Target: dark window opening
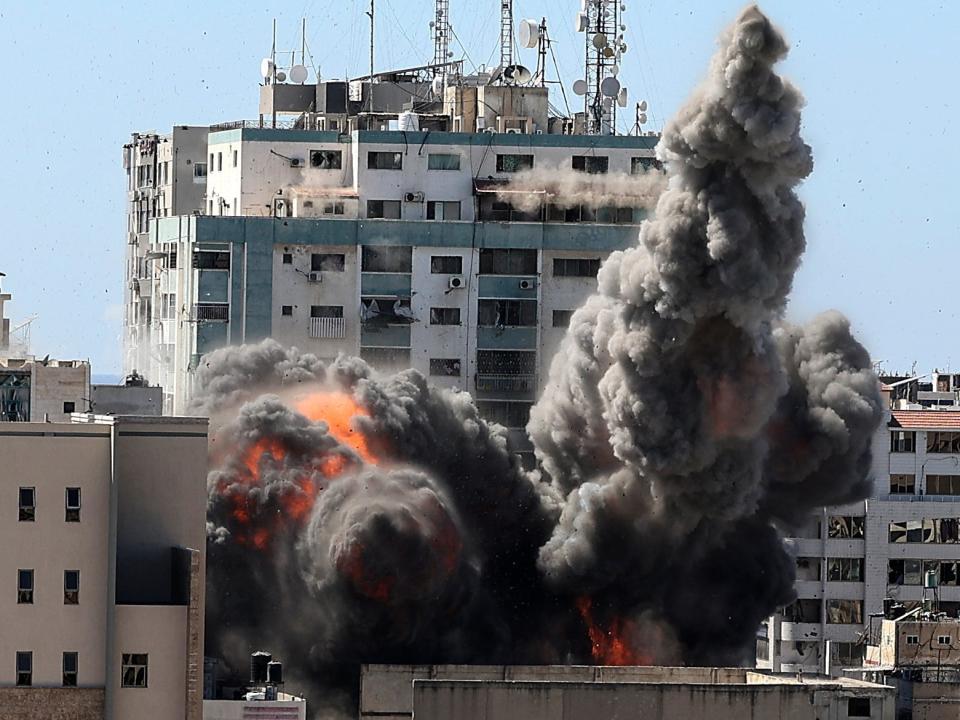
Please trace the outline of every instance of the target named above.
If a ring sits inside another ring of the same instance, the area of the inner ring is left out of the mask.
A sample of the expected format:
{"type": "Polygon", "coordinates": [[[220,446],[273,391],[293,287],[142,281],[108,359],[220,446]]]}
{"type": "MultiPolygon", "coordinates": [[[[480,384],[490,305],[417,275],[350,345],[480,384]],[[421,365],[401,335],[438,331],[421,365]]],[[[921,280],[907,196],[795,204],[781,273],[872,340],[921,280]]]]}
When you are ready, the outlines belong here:
{"type": "Polygon", "coordinates": [[[33,604],[34,600],[34,569],[18,569],[18,591],[17,600],[18,604],[33,604]]]}
{"type": "Polygon", "coordinates": [[[458,377],[461,375],[461,360],[456,358],[448,359],[442,359],[430,358],[429,373],[432,376],[458,377]]]}
{"type": "Polygon", "coordinates": [[[65,522],[80,522],[81,497],[81,489],[78,487],[68,487],[65,491],[65,522]]]}
{"type": "Polygon", "coordinates": [[[430,325],[460,325],[460,308],[430,307],[430,325]]]}
{"type": "Polygon", "coordinates": [[[75,412],[75,402],[71,401],[65,401],[63,404],[63,414],[69,414],[75,412]]]}
{"type": "Polygon", "coordinates": [[[478,325],[486,327],[526,327],[537,326],[537,300],[487,299],[483,299],[478,301],[478,325]]]}
{"type": "Polygon", "coordinates": [[[193,268],[198,269],[230,270],[230,253],[226,251],[198,251],[193,254],[193,268]]]}
{"type": "Polygon", "coordinates": [[[864,516],[830,516],[828,519],[828,537],[833,538],[861,538],[865,537],[864,516]]]}
{"type": "Polygon", "coordinates": [[[121,681],[121,686],[132,688],[147,688],[147,680],[148,655],[145,653],[122,653],[121,681]]]}
{"type": "Polygon", "coordinates": [[[293,316],[293,306],[287,305],[283,305],[281,308],[281,316],[293,316]]]}
{"type": "Polygon", "coordinates": [[[854,697],[848,698],[847,717],[871,717],[871,699],[864,697],[854,697]]]}
{"type": "Polygon", "coordinates": [[[18,651],[16,654],[16,685],[22,687],[28,687],[32,685],[32,652],[28,651],[18,651]]]}
{"type": "Polygon", "coordinates": [[[915,452],[915,432],[909,431],[892,431],[891,435],[890,452],[911,453],[915,452]]]}
{"type": "Polygon", "coordinates": [[[341,253],[311,253],[311,271],[338,272],[343,272],[345,268],[345,254],[341,253]]]}
{"type": "Polygon", "coordinates": [[[601,260],[598,258],[555,258],[553,262],[553,274],[557,277],[596,277],[599,271],[601,260]]]}
{"type": "Polygon", "coordinates": [[[569,326],[573,311],[571,310],[554,310],[552,314],[552,323],[553,327],[566,328],[569,326]]]}
{"type": "Polygon", "coordinates": [[[663,171],[663,163],[654,157],[633,157],[631,160],[631,174],[635,175],[640,174],[654,170],[663,171]]]}
{"type": "Polygon", "coordinates": [[[572,170],[583,172],[590,174],[603,174],[608,172],[609,158],[606,156],[572,156],[572,170]]]}
{"type": "Polygon", "coordinates": [[[498,154],[496,160],[496,171],[499,172],[509,173],[532,169],[534,165],[534,156],[531,154],[498,154]]]}
{"type": "Polygon", "coordinates": [[[537,250],[507,249],[480,249],[480,274],[525,275],[537,275],[537,250]]]}
{"type": "Polygon", "coordinates": [[[282,258],[282,264],[292,264],[292,254],[290,253],[283,253],[282,258]]]}
{"type": "Polygon", "coordinates": [[[343,306],[313,305],[315,306],[311,306],[311,318],[343,318],[343,306]]]}
{"type": "Polygon", "coordinates": [[[80,574],[79,570],[64,570],[64,604],[74,605],[79,604],[80,578],[80,574]]]}
{"type": "Polygon", "coordinates": [[[431,256],[431,274],[460,274],[462,271],[462,256],[431,256]]]}
{"type": "Polygon", "coordinates": [[[477,371],[481,374],[526,375],[532,375],[536,368],[536,353],[532,351],[479,350],[477,354],[477,371]]]}
{"type": "Polygon", "coordinates": [[[377,170],[401,170],[403,157],[402,153],[396,152],[376,152],[372,151],[368,153],[368,169],[377,170]]]}
{"type": "Polygon", "coordinates": [[[412,250],[410,246],[362,246],[361,269],[365,272],[377,272],[410,273],[412,266],[412,250]]]}
{"type": "Polygon", "coordinates": [[[78,669],[78,652],[63,652],[62,657],[62,683],[63,687],[77,687],[78,669]]]}
{"type": "Polygon", "coordinates": [[[367,217],[374,219],[400,219],[401,213],[400,214],[401,204],[399,200],[367,200],[367,217]]]}
{"type": "Polygon", "coordinates": [[[341,169],[342,165],[342,152],[338,150],[311,150],[309,154],[309,160],[311,168],[328,170],[333,169],[341,169]]]}
{"type": "Polygon", "coordinates": [[[19,521],[24,522],[31,522],[35,520],[36,497],[36,490],[32,487],[19,487],[19,521]]]}

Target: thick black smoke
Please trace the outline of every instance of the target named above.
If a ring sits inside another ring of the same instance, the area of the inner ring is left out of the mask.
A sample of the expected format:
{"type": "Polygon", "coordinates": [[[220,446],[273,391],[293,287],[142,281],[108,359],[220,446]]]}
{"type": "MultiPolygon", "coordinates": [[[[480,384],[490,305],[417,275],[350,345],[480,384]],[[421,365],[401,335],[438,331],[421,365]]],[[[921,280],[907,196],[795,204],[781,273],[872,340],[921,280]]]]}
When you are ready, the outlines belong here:
{"type": "Polygon", "coordinates": [[[657,152],[667,168],[667,184],[635,248],[612,255],[600,270],[597,293],[577,311],[528,426],[541,470],[525,473],[508,450],[504,430],[481,419],[469,394],[434,388],[415,370],[381,377],[360,360],[341,358],[329,365],[273,342],[212,352],[201,369],[197,409],[214,417],[213,470],[210,475],[209,649],[238,666],[252,648],[271,647],[288,661],[297,681],[329,689],[347,685],[359,662],[607,662],[734,663],[743,660],[761,619],[792,599],[794,574],[780,534],[821,505],[851,501],[867,494],[870,439],[882,416],[879,388],[866,354],[839,313],[827,313],[803,328],[785,324],[783,313],[804,246],[803,209],[794,189],[813,169],[810,148],[799,138],[801,95],[772,71],[788,49],[780,33],[752,6],[724,34],[705,81],[665,130],[657,152]]]}

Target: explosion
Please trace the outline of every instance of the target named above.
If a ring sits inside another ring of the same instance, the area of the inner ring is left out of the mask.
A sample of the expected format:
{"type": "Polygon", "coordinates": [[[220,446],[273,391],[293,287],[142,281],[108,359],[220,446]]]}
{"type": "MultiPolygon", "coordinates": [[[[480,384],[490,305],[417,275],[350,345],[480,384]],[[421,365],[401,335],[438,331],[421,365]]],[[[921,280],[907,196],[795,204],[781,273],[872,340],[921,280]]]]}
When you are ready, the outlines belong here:
{"type": "Polygon", "coordinates": [[[803,522],[813,509],[866,497],[871,437],[882,416],[882,402],[868,356],[838,312],[825,313],[803,328],[787,324],[782,316],[804,247],[803,208],[794,189],[813,170],[810,148],[799,138],[801,94],[772,70],[788,51],[782,35],[752,6],[724,33],[707,78],[665,130],[657,151],[667,178],[636,246],[610,256],[600,270],[597,292],[574,315],[528,426],[540,469],[526,473],[508,450],[505,430],[480,418],[470,394],[432,387],[416,370],[383,377],[358,359],[342,357],[329,364],[271,341],[217,350],[201,366],[196,411],[210,415],[215,429],[209,485],[208,650],[241,669],[249,650],[267,645],[288,661],[296,683],[326,690],[348,686],[361,662],[446,663],[738,663],[747,658],[760,621],[793,597],[794,565],[783,544],[783,531],[803,522]]]}

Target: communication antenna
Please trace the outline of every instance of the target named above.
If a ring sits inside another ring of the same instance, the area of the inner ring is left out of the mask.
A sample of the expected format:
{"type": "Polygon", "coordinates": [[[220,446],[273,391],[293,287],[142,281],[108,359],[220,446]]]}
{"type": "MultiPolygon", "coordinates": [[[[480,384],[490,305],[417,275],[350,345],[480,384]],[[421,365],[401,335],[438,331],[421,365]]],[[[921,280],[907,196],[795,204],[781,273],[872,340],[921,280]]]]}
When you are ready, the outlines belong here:
{"type": "Polygon", "coordinates": [[[500,47],[501,51],[500,68],[504,69],[513,65],[513,15],[512,0],[501,0],[501,26],[500,47]]]}
{"type": "Polygon", "coordinates": [[[626,6],[618,0],[583,0],[582,10],[576,15],[576,30],[585,33],[585,77],[574,83],[574,93],[584,96],[584,110],[586,118],[586,133],[591,134],[614,134],[616,130],[616,106],[625,107],[627,102],[627,94],[617,78],[621,57],[627,49],[624,39],[625,25],[620,22],[620,15],[626,10],[626,6]]]}
{"type": "Polygon", "coordinates": [[[434,21],[430,25],[433,35],[434,42],[433,75],[438,76],[443,75],[445,71],[445,64],[450,57],[449,48],[449,0],[436,0],[434,21]]]}
{"type": "Polygon", "coordinates": [[[374,82],[373,78],[374,72],[374,36],[375,14],[374,0],[370,0],[370,8],[367,12],[370,21],[369,42],[369,81],[368,85],[369,97],[369,110],[372,114],[374,108],[373,97],[373,88],[374,82]]]}

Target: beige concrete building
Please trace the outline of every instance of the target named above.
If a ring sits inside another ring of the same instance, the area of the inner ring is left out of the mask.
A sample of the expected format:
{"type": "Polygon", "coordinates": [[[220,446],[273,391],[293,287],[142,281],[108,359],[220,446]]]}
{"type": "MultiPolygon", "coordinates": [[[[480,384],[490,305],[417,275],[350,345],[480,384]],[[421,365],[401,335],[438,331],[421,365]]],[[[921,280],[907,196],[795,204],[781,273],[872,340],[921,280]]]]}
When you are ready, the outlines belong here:
{"type": "Polygon", "coordinates": [[[895,689],[857,680],[767,674],[741,668],[557,666],[423,666],[365,665],[361,677],[360,718],[436,720],[455,718],[462,720],[611,720],[622,718],[709,720],[781,719],[844,720],[851,718],[894,719],[895,689]]]}
{"type": "Polygon", "coordinates": [[[202,696],[207,419],[89,416],[74,416],[83,423],[0,423],[1,480],[6,510],[0,514],[0,581],[17,585],[0,594],[0,705],[2,718],[49,718],[133,720],[201,720],[202,696]]]}

